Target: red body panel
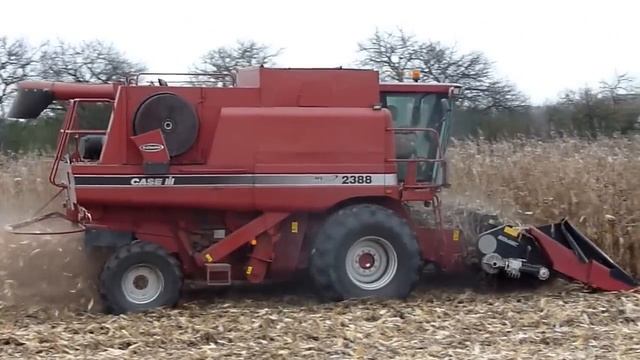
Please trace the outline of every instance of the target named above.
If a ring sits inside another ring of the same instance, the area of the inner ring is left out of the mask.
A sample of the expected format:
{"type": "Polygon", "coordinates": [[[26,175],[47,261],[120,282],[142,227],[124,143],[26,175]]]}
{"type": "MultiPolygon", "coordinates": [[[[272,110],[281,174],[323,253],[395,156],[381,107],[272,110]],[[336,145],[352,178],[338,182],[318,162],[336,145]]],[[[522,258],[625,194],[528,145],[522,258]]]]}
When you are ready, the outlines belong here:
{"type": "MultiPolygon", "coordinates": [[[[380,85],[376,71],[333,69],[274,69],[257,68],[240,71],[234,88],[207,87],[54,85],[54,94],[59,100],[77,97],[114,99],[112,115],[99,162],[73,162],[69,170],[73,181],[69,186],[76,202],[69,210],[69,217],[89,213],[86,226],[133,233],[133,237],[159,244],[180,258],[186,275],[202,277],[205,273],[196,271],[208,262],[224,262],[232,265],[232,279],[259,282],[269,277],[283,279],[307,263],[309,247],[307,229],[317,227],[328,210],[340,204],[362,201],[382,203],[400,210],[402,200],[432,201],[439,188],[430,184],[415,184],[415,175],[407,174],[408,186],[398,181],[394,126],[390,111],[380,107],[382,91],[448,93],[451,86],[417,85],[406,86],[380,85]],[[166,146],[158,132],[135,135],[133,123],[140,105],[148,98],[159,93],[177,94],[193,107],[198,118],[198,132],[195,142],[186,152],[171,158],[164,148],[155,152],[144,152],[166,146]],[[200,230],[214,226],[226,231],[224,238],[216,240],[205,230],[206,247],[195,249],[200,230]],[[145,165],[164,165],[153,169],[155,175],[145,175],[145,165]]],[[[455,251],[446,247],[447,233],[418,232],[425,256],[453,267],[455,251]]],[[[73,117],[68,117],[63,128],[65,134],[75,129],[73,117]]]]}
{"type": "Polygon", "coordinates": [[[461,243],[461,235],[459,229],[442,229],[416,228],[416,232],[421,252],[423,258],[438,265],[441,270],[451,272],[457,271],[462,269],[464,265],[461,243]]]}
{"type": "Polygon", "coordinates": [[[304,107],[323,107],[327,108],[356,107],[370,108],[379,102],[378,76],[377,72],[354,69],[291,69],[258,68],[240,71],[237,78],[238,87],[256,87],[260,89],[260,102],[262,106],[269,107],[295,106],[304,107]]]}
{"type": "MultiPolygon", "coordinates": [[[[396,164],[386,160],[394,158],[394,135],[385,129],[393,127],[388,110],[372,108],[379,98],[376,73],[360,71],[328,70],[324,73],[299,71],[292,76],[270,69],[256,69],[240,75],[238,82],[246,88],[122,87],[119,91],[109,132],[100,162],[95,164],[78,163],[71,166],[74,175],[142,176],[142,157],[135,140],[131,121],[138,107],[147,97],[160,92],[175,92],[193,104],[200,118],[200,129],[196,144],[184,154],[172,159],[169,174],[213,175],[272,174],[396,174],[396,164]],[[330,90],[318,92],[310,91],[304,101],[304,89],[310,83],[330,90]],[[278,93],[278,100],[264,95],[278,93]],[[301,101],[314,106],[299,107],[301,101]],[[291,89],[290,93],[281,89],[291,89]]],[[[250,184],[172,188],[169,195],[165,187],[76,185],[77,201],[90,209],[95,204],[145,207],[154,206],[210,209],[278,211],[320,211],[352,197],[398,197],[398,184],[394,181],[387,186],[383,183],[367,186],[334,187],[311,184],[276,186],[250,184]],[[110,196],[104,196],[106,188],[110,196]]]]}
{"type": "Polygon", "coordinates": [[[165,144],[162,133],[158,128],[157,130],[131,137],[131,138],[138,148],[143,158],[143,164],[153,165],[154,164],[168,164],[170,160],[170,157],[165,144]]]}

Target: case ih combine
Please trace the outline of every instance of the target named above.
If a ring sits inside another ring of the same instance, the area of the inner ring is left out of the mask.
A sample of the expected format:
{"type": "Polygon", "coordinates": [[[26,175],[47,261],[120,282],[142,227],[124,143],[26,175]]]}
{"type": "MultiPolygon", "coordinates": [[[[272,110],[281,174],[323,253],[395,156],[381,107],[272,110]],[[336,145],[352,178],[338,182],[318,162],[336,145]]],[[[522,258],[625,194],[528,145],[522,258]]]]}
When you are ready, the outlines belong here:
{"type": "MultiPolygon", "coordinates": [[[[121,313],[177,304],[185,280],[201,281],[213,286],[228,286],[236,282],[258,283],[285,280],[301,272],[308,272],[322,295],[333,300],[363,297],[406,297],[417,283],[424,264],[433,264],[445,272],[461,271],[469,267],[462,233],[457,229],[443,229],[438,194],[447,184],[445,155],[455,99],[462,89],[455,84],[379,83],[378,72],[368,70],[251,68],[238,71],[231,86],[218,87],[170,86],[162,80],[159,86],[140,85],[136,80],[121,84],[85,84],[50,82],[22,82],[10,113],[11,118],[36,118],[54,101],[66,101],[68,106],[49,180],[66,194],[65,213],[53,213],[8,227],[9,232],[30,233],[20,230],[33,223],[59,215],[74,223],[84,234],[87,247],[110,247],[114,251],[103,267],[99,289],[110,312],[121,313]],[[106,130],[83,129],[77,120],[77,107],[84,102],[108,102],[114,107],[106,130]],[[436,226],[427,229],[413,221],[407,203],[424,203],[432,207],[436,226]]],[[[638,283],[564,219],[556,224],[526,227],[497,226],[473,240],[480,262],[475,266],[486,273],[545,280],[556,274],[602,290],[627,290],[638,283]]]]}

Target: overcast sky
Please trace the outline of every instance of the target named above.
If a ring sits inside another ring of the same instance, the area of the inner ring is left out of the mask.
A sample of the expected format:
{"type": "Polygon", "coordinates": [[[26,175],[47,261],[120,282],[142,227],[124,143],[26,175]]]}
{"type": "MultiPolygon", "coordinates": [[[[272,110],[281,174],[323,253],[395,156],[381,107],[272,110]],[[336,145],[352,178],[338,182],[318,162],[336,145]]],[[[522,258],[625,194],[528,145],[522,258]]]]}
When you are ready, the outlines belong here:
{"type": "Polygon", "coordinates": [[[429,39],[457,45],[462,50],[481,50],[494,61],[500,74],[512,81],[536,103],[555,98],[561,90],[596,83],[600,80],[611,78],[615,72],[628,72],[640,78],[640,2],[615,0],[599,1],[540,0],[496,1],[489,0],[417,1],[347,1],[205,1],[185,0],[163,1],[120,0],[94,1],[53,1],[14,0],[3,2],[0,35],[21,36],[33,41],[60,38],[72,41],[97,38],[111,41],[133,59],[144,62],[154,71],[184,71],[208,49],[233,43],[237,39],[252,39],[285,49],[280,61],[283,66],[316,67],[350,65],[355,59],[358,42],[370,36],[376,29],[389,30],[400,27],[422,39],[429,39]]]}

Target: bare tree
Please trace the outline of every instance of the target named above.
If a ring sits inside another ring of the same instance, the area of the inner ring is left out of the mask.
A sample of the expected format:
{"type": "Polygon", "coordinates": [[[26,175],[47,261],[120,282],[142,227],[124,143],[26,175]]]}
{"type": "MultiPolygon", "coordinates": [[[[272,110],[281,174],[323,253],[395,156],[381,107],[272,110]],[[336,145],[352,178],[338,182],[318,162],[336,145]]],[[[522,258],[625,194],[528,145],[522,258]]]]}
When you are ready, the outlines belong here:
{"type": "Polygon", "coordinates": [[[423,81],[458,83],[464,87],[464,92],[460,102],[463,106],[482,109],[509,110],[521,108],[527,105],[527,99],[513,84],[506,80],[501,79],[495,74],[494,65],[482,52],[459,53],[457,49],[445,45],[439,42],[430,42],[425,46],[421,54],[418,66],[424,76],[423,81]]]}
{"type": "Polygon", "coordinates": [[[635,92],[640,91],[640,87],[635,84],[635,80],[627,73],[618,74],[616,73],[611,81],[600,81],[600,94],[608,98],[613,105],[620,103],[624,95],[634,94],[635,92]]]}
{"type": "Polygon", "coordinates": [[[414,36],[406,33],[400,28],[397,33],[376,31],[370,38],[363,42],[358,43],[358,52],[362,54],[359,64],[366,67],[371,67],[379,71],[382,79],[386,81],[391,80],[401,82],[405,81],[405,74],[407,70],[415,68],[426,50],[426,45],[416,40],[414,36]]]}
{"type": "Polygon", "coordinates": [[[421,82],[452,82],[461,84],[465,88],[461,101],[462,106],[483,110],[517,109],[523,107],[527,104],[527,99],[513,84],[498,77],[495,73],[493,64],[482,52],[459,53],[457,49],[438,42],[416,40],[414,36],[406,33],[401,29],[396,32],[382,32],[378,30],[366,40],[358,44],[360,57],[359,65],[376,69],[381,73],[381,77],[386,80],[403,81],[407,72],[416,69],[422,72],[421,82]]]}
{"type": "Polygon", "coordinates": [[[627,134],[633,131],[637,130],[638,120],[640,112],[640,97],[637,93],[638,87],[634,84],[635,80],[627,74],[614,74],[612,79],[608,81],[601,81],[598,87],[585,87],[573,90],[566,90],[557,103],[547,107],[550,123],[556,129],[563,132],[567,131],[575,135],[593,138],[600,136],[610,136],[616,134],[627,134]]]}
{"type": "MultiPolygon", "coordinates": [[[[112,44],[101,40],[86,41],[78,43],[68,43],[59,39],[57,42],[48,44],[40,53],[39,58],[40,67],[38,77],[50,81],[60,81],[90,83],[101,83],[124,82],[128,76],[145,71],[147,66],[130,59],[112,44]]],[[[82,103],[78,109],[80,122],[83,128],[100,129],[105,129],[108,124],[109,116],[111,112],[111,105],[100,103],[82,103]]],[[[65,102],[54,102],[43,114],[59,117],[66,108],[65,102]]]]}
{"type": "Polygon", "coordinates": [[[126,76],[146,70],[146,65],[129,60],[124,53],[115,48],[112,44],[97,40],[71,44],[59,41],[55,44],[44,49],[40,56],[41,69],[40,76],[48,80],[65,81],[106,83],[125,80],[126,76]]]}
{"type": "Polygon", "coordinates": [[[15,90],[14,85],[19,82],[26,79],[32,75],[36,61],[35,54],[38,48],[34,48],[22,39],[11,40],[5,36],[0,37],[0,118],[4,117],[5,113],[5,106],[15,90]]]}
{"type": "Polygon", "coordinates": [[[193,72],[206,74],[207,73],[216,73],[231,74],[236,70],[244,67],[263,66],[271,66],[275,65],[275,59],[282,54],[283,49],[273,49],[267,45],[251,40],[239,40],[232,46],[223,46],[207,51],[192,68],[193,72]]]}
{"type": "Polygon", "coordinates": [[[601,128],[600,123],[603,117],[603,110],[605,109],[602,105],[602,101],[598,94],[598,92],[591,88],[586,87],[576,90],[569,90],[562,94],[560,103],[570,108],[569,118],[571,125],[571,130],[575,133],[581,136],[588,136],[594,138],[598,137],[598,132],[601,128]]]}

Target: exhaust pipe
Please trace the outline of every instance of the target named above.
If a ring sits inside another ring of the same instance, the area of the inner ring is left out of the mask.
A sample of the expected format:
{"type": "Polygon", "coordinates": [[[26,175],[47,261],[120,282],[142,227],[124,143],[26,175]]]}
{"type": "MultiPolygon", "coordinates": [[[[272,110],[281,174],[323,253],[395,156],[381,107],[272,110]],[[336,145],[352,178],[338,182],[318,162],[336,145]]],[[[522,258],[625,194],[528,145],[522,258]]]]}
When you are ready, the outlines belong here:
{"type": "Polygon", "coordinates": [[[32,81],[23,81],[17,84],[18,90],[7,116],[12,119],[36,119],[53,101],[60,100],[67,100],[79,98],[90,99],[115,99],[115,95],[120,84],[116,83],[106,84],[71,83],[59,82],[32,81]]]}

